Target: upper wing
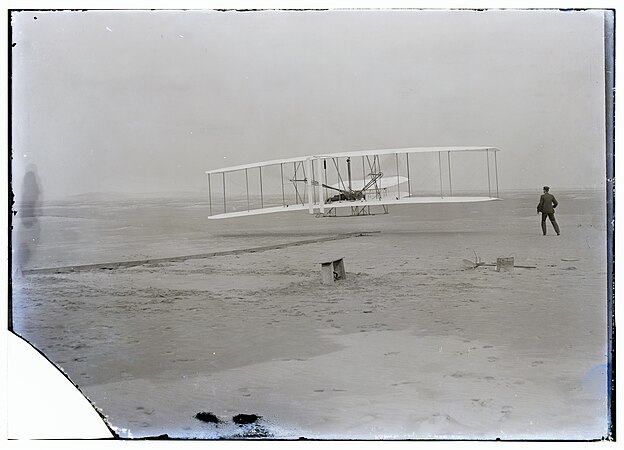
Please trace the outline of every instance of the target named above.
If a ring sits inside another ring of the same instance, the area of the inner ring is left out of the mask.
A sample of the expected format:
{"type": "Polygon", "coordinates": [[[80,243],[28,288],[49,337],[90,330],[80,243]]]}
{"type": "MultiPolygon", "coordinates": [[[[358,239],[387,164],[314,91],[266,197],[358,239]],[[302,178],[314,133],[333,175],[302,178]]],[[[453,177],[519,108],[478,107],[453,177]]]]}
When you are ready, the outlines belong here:
{"type": "Polygon", "coordinates": [[[309,156],[302,156],[304,157],[299,157],[284,159],[280,159],[270,160],[253,163],[227,167],[218,169],[211,170],[204,172],[207,174],[218,174],[237,171],[240,171],[248,169],[252,169],[276,165],[283,165],[303,162],[312,157],[309,156]]]}
{"type": "Polygon", "coordinates": [[[291,158],[269,160],[253,163],[227,167],[205,171],[206,174],[219,174],[225,172],[230,172],[269,166],[274,165],[298,163],[311,159],[319,158],[324,159],[371,156],[391,155],[398,154],[432,153],[447,152],[463,152],[488,151],[497,152],[501,150],[495,147],[473,146],[456,146],[454,147],[415,147],[392,149],[377,149],[358,151],[353,151],[311,155],[291,158]]]}

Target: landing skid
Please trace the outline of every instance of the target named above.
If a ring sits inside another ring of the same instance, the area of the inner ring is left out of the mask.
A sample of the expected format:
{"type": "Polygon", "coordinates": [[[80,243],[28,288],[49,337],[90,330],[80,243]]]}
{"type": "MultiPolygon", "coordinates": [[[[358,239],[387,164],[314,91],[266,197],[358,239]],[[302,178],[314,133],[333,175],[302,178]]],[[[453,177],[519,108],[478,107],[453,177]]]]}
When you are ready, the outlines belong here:
{"type": "Polygon", "coordinates": [[[316,218],[329,217],[344,217],[367,216],[371,216],[379,214],[389,214],[389,209],[388,205],[380,205],[381,211],[376,214],[371,210],[371,206],[354,206],[350,208],[352,214],[340,216],[337,213],[337,208],[331,208],[327,209],[324,213],[317,212],[315,215],[316,218]]]}

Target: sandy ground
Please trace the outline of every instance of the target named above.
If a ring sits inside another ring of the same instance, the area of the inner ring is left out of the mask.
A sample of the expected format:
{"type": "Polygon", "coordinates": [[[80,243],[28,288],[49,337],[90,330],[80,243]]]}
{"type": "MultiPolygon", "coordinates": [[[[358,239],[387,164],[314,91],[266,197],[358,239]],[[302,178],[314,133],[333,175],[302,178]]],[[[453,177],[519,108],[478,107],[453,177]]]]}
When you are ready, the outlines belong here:
{"type": "Polygon", "coordinates": [[[248,437],[347,439],[599,439],[608,433],[605,202],[602,193],[558,193],[558,217],[563,236],[542,236],[535,210],[537,195],[507,194],[502,202],[462,205],[394,207],[388,216],[315,219],[301,213],[207,222],[203,208],[192,202],[155,202],[133,207],[111,204],[104,209],[88,203],[41,209],[39,245],[22,261],[25,274],[14,281],[14,329],[61,366],[105,415],[121,437],[158,436],[193,438],[248,437]],[[35,273],[31,269],[205,253],[311,240],[319,241],[269,250],[138,265],[134,267],[82,270],[66,273],[35,273]],[[343,256],[348,278],[331,285],[321,285],[319,262],[343,256]],[[537,267],[504,273],[487,266],[469,270],[463,261],[476,255],[489,264],[504,256],[514,256],[517,264],[537,267]],[[240,427],[231,421],[239,412],[263,417],[254,425],[240,427]],[[205,423],[193,417],[200,411],[213,412],[223,423],[205,423]],[[349,232],[366,233],[339,240],[323,240],[349,232]]]}

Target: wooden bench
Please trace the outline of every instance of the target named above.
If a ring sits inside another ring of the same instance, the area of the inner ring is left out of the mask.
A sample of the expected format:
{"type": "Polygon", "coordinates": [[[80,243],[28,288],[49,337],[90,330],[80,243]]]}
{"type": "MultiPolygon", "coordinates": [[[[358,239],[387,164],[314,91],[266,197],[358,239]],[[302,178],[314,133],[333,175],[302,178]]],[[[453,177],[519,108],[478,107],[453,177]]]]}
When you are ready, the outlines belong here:
{"type": "Polygon", "coordinates": [[[342,280],[346,279],[346,271],[345,273],[343,258],[340,258],[326,262],[321,262],[322,284],[333,284],[337,280],[342,280]]]}

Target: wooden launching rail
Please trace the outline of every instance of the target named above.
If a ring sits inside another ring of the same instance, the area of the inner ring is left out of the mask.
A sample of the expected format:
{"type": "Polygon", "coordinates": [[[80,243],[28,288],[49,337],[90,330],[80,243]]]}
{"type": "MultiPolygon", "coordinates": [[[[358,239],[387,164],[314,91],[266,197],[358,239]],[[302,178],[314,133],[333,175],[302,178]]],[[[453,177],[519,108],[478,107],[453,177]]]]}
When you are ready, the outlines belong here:
{"type": "Polygon", "coordinates": [[[381,231],[371,231],[367,232],[357,232],[340,234],[276,244],[256,247],[221,251],[189,255],[159,258],[153,258],[137,260],[112,262],[56,267],[26,269],[22,271],[22,275],[56,274],[95,270],[113,270],[124,269],[148,264],[169,263],[194,259],[202,259],[223,256],[235,255],[281,249],[293,246],[297,246],[364,236],[379,233],[381,231]]]}

